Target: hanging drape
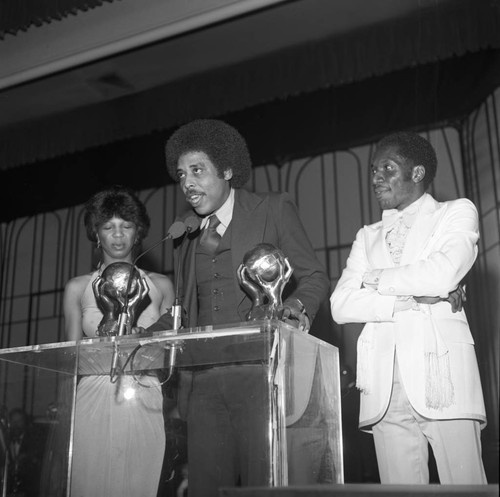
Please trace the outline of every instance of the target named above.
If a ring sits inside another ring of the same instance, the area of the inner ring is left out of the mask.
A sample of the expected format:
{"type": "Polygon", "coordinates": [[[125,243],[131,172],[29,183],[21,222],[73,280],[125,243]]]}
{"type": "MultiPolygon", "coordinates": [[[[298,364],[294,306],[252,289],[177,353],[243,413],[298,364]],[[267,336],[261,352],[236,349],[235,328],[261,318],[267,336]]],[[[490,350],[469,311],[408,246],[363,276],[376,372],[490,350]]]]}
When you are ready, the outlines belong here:
{"type": "Polygon", "coordinates": [[[172,127],[197,117],[221,115],[249,108],[264,103],[288,98],[326,88],[339,87],[403,69],[483,50],[491,47],[500,48],[500,8],[497,2],[466,0],[453,0],[419,12],[417,16],[372,26],[367,29],[290,48],[259,58],[173,82],[147,91],[1,131],[0,152],[0,164],[2,169],[59,156],[172,127]]]}
{"type": "Polygon", "coordinates": [[[28,29],[33,26],[38,26],[60,20],[71,15],[76,15],[81,12],[98,7],[107,2],[110,3],[117,0],[0,0],[0,41],[4,38],[6,34],[12,35],[16,35],[20,32],[28,29]]]}

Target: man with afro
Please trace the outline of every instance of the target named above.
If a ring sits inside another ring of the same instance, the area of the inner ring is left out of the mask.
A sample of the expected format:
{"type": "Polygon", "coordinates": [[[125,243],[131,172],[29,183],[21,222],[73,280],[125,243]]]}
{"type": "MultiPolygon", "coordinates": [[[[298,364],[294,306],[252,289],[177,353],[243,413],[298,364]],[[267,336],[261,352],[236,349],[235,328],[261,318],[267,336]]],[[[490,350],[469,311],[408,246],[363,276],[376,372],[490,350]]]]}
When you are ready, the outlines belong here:
{"type": "MultiPolygon", "coordinates": [[[[195,215],[201,219],[200,230],[190,234],[176,249],[182,265],[176,277],[183,306],[187,313],[186,327],[233,324],[245,321],[252,306],[252,300],[238,282],[237,271],[246,252],[260,243],[269,243],[280,249],[291,264],[293,274],[283,293],[283,319],[303,332],[308,331],[322,301],[328,297],[329,279],[317,257],[300,220],[297,208],[287,193],[252,193],[243,188],[251,174],[251,161],[245,140],[235,128],[220,120],[200,119],[181,126],[166,143],[166,163],[169,175],[177,181],[191,208],[180,219],[195,215]],[[215,229],[219,240],[214,246],[204,241],[207,232],[215,229]]],[[[186,417],[188,429],[189,497],[215,497],[220,486],[268,485],[269,481],[270,456],[265,431],[266,418],[263,407],[267,394],[265,367],[259,364],[220,366],[193,372],[186,387],[179,388],[189,398],[185,405],[179,404],[180,415],[186,417]]],[[[171,329],[171,323],[166,315],[149,330],[171,329]]]]}

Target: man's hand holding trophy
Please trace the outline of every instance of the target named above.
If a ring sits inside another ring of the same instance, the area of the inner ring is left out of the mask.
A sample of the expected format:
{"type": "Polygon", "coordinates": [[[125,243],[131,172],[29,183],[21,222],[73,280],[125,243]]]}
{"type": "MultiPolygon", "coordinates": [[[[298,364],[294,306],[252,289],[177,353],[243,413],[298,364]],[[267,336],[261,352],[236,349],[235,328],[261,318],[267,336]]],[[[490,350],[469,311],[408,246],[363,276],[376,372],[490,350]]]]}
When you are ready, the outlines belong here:
{"type": "Polygon", "coordinates": [[[309,319],[301,302],[297,299],[292,297],[282,303],[282,293],[294,270],[281,250],[269,243],[261,243],[246,253],[237,271],[238,281],[252,299],[253,305],[247,316],[247,320],[270,319],[278,319],[293,325],[303,331],[308,332],[310,327],[309,319]]]}

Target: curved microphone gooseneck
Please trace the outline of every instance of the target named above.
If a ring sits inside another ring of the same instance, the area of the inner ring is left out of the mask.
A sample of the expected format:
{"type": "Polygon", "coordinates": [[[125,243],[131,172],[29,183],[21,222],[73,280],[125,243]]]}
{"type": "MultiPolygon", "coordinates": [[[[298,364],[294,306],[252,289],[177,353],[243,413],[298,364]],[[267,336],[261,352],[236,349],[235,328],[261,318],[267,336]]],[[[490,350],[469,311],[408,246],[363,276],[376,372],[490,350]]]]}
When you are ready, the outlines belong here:
{"type": "MultiPolygon", "coordinates": [[[[118,320],[118,331],[117,336],[123,336],[128,323],[128,312],[129,294],[133,277],[133,274],[137,261],[150,251],[166,241],[168,239],[176,239],[183,235],[187,230],[187,225],[181,221],[175,221],[170,227],[165,237],[146,250],[144,251],[135,258],[131,266],[128,279],[123,307],[118,320]]],[[[111,364],[110,375],[111,383],[116,381],[118,365],[118,345],[115,340],[111,364]]]]}

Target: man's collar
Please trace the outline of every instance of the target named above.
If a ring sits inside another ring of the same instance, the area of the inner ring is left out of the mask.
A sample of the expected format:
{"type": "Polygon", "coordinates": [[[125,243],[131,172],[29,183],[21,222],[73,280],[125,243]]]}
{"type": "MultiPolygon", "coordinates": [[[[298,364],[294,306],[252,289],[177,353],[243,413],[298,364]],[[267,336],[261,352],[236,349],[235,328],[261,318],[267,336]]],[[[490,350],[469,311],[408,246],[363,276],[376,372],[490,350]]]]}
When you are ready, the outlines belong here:
{"type": "MultiPolygon", "coordinates": [[[[220,221],[225,231],[232,219],[233,210],[235,198],[235,191],[232,187],[228,197],[222,206],[211,214],[215,214],[220,221]]],[[[207,223],[210,216],[207,216],[201,220],[201,229],[204,229],[207,223]]]]}
{"type": "Polygon", "coordinates": [[[392,209],[384,210],[382,214],[382,220],[384,229],[388,229],[394,225],[398,220],[402,218],[406,226],[411,227],[422,205],[427,194],[425,193],[411,204],[402,210],[392,209]]]}

